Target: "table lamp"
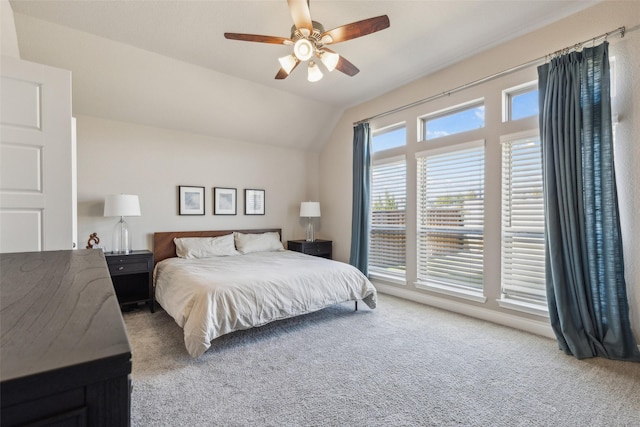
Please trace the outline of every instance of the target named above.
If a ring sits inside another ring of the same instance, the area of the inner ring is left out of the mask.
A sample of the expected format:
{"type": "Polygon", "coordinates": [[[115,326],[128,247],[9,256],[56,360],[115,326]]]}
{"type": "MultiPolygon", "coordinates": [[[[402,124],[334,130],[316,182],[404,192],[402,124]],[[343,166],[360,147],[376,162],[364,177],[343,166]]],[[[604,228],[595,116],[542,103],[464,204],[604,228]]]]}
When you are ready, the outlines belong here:
{"type": "Polygon", "coordinates": [[[113,233],[113,252],[128,254],[131,250],[131,236],[127,223],[124,219],[125,216],[140,216],[141,214],[138,195],[132,195],[120,194],[118,195],[109,195],[105,197],[104,214],[105,217],[116,216],[120,216],[120,221],[115,225],[113,233]]]}
{"type": "Polygon", "coordinates": [[[320,206],[319,202],[314,202],[310,201],[308,202],[302,202],[300,206],[300,217],[304,217],[308,218],[308,222],[306,234],[306,241],[311,242],[315,242],[314,230],[312,218],[321,216],[320,206]]]}

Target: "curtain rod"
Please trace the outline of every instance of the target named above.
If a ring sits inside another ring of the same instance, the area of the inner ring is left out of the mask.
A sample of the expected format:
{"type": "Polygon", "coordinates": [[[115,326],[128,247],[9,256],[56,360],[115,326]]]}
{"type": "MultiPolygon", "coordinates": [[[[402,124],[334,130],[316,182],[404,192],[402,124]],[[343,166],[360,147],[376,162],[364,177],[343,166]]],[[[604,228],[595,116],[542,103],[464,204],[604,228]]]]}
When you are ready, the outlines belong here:
{"type": "Polygon", "coordinates": [[[462,85],[450,90],[425,98],[419,100],[367,118],[353,123],[354,126],[382,117],[414,107],[458,92],[466,89],[521,70],[541,63],[546,61],[550,58],[579,49],[590,43],[594,43],[598,40],[602,39],[606,39],[611,35],[620,34],[621,39],[625,34],[626,28],[623,26],[614,30],[562,49],[556,51],[552,53],[505,70],[493,74],[477,80],[462,85]]]}

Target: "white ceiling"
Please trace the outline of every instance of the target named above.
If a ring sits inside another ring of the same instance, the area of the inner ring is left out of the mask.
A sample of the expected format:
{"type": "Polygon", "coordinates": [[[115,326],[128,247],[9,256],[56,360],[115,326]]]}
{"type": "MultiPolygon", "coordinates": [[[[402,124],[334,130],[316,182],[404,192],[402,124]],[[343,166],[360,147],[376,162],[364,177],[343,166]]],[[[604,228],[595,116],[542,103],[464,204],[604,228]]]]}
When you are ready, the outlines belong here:
{"type": "MultiPolygon", "coordinates": [[[[289,37],[292,20],[285,0],[238,1],[148,0],[59,1],[10,0],[14,13],[43,20],[212,70],[234,80],[241,79],[269,90],[270,96],[254,96],[262,91],[247,91],[235,95],[245,97],[244,102],[268,110],[279,110],[283,101],[282,111],[296,111],[296,102],[303,108],[311,100],[327,122],[335,122],[343,110],[511,39],[544,26],[594,4],[598,0],[472,1],[343,1],[311,0],[310,5],[312,19],[320,22],[328,29],[382,14],[390,16],[390,28],[356,39],[333,45],[332,49],[351,61],[361,70],[354,78],[334,70],[317,83],[307,83],[305,68],[299,67],[285,80],[273,79],[279,68],[277,58],[290,52],[290,47],[277,45],[228,40],[223,37],[224,31],[289,37]]],[[[314,115],[299,114],[289,142],[283,141],[280,145],[296,145],[303,133],[315,130],[322,134],[322,130],[314,126],[314,115]]],[[[31,49],[32,60],[47,55],[21,40],[36,32],[16,17],[16,25],[21,51],[31,49]]],[[[234,137],[232,130],[225,131],[220,123],[216,130],[196,127],[195,131],[206,133],[215,132],[227,137],[234,137]]],[[[310,148],[310,144],[323,143],[315,138],[306,138],[300,148],[310,148]]],[[[236,138],[251,142],[258,137],[238,132],[236,138]]],[[[69,67],[78,66],[69,58],[69,67]]]]}

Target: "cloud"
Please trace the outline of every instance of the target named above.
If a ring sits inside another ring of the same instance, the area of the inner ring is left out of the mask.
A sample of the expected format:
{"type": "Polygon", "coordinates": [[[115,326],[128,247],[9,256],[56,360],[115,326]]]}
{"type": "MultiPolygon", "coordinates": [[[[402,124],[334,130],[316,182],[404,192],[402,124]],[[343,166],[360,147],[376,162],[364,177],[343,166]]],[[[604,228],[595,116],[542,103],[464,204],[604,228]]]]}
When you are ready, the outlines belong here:
{"type": "Polygon", "coordinates": [[[427,131],[427,139],[432,139],[447,136],[452,134],[446,131],[427,131]]]}

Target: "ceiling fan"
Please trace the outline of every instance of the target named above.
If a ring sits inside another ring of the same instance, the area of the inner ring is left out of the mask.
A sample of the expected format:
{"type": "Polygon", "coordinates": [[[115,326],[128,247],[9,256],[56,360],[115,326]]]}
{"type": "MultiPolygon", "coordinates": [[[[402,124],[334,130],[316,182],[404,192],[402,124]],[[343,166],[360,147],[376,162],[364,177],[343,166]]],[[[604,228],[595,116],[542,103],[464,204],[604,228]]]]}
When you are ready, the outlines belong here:
{"type": "Polygon", "coordinates": [[[375,17],[351,23],[326,31],[321,23],[311,20],[308,0],[288,0],[288,4],[294,23],[291,30],[291,38],[261,35],[234,33],[223,33],[227,39],[293,46],[293,53],[278,59],[281,67],[275,77],[277,79],[284,79],[302,62],[308,62],[308,80],[312,82],[320,80],[323,75],[316,61],[318,58],[329,71],[336,69],[352,77],[359,72],[358,68],[343,57],[325,46],[345,41],[373,33],[390,27],[389,18],[385,15],[375,17]]]}

